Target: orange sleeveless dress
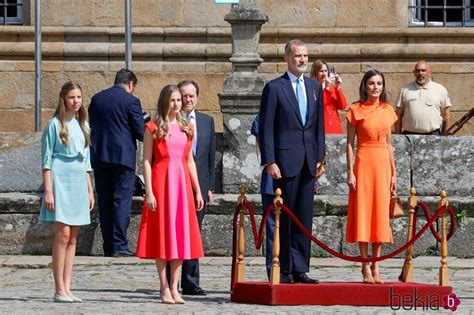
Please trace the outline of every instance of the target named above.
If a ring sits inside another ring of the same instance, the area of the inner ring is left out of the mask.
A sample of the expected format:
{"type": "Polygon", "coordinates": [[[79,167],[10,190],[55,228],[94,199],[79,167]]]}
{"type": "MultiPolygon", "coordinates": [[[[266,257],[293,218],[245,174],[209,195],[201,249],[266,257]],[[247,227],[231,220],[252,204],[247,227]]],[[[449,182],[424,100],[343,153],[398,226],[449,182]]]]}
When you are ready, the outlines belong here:
{"type": "Polygon", "coordinates": [[[349,124],[356,126],[357,146],[354,167],[354,172],[356,179],[356,191],[350,191],[347,219],[346,234],[346,241],[350,243],[358,242],[381,243],[393,243],[393,238],[389,220],[390,187],[391,173],[389,154],[387,147],[387,136],[397,117],[392,107],[386,103],[371,103],[366,102],[352,104],[346,117],[349,124]]]}

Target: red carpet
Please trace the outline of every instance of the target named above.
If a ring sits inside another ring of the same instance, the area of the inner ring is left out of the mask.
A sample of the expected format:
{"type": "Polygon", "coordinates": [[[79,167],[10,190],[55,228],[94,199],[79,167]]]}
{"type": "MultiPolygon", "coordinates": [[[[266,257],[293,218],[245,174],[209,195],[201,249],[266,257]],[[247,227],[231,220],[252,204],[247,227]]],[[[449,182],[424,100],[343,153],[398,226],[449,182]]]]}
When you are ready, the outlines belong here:
{"type": "Polygon", "coordinates": [[[267,282],[243,282],[241,283],[236,283],[231,298],[233,302],[256,304],[275,305],[343,305],[366,306],[391,306],[408,308],[415,305],[420,308],[427,307],[433,308],[442,307],[443,301],[443,296],[452,293],[452,287],[417,283],[394,282],[381,284],[366,284],[359,282],[326,282],[315,285],[301,284],[284,284],[272,285],[267,282]]]}

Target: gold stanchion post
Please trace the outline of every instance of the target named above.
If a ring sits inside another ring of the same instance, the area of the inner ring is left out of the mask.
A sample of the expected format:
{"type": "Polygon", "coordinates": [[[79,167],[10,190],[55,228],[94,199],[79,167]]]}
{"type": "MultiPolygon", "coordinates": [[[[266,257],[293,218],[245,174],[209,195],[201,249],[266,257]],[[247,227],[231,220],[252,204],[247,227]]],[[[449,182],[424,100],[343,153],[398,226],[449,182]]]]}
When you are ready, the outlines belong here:
{"type": "MultiPolygon", "coordinates": [[[[417,204],[416,190],[413,186],[410,190],[410,197],[408,198],[409,210],[409,216],[407,236],[407,242],[411,241],[413,237],[413,233],[414,215],[417,204]]],[[[406,249],[405,260],[402,273],[402,282],[412,282],[413,274],[413,245],[412,245],[406,249]]]]}
{"type": "Polygon", "coordinates": [[[281,198],[282,192],[280,188],[277,188],[275,192],[276,197],[274,198],[275,212],[275,225],[273,242],[272,257],[272,265],[270,279],[271,284],[280,284],[280,268],[279,264],[280,242],[280,238],[279,234],[280,226],[280,220],[281,208],[277,206],[277,202],[283,204],[283,199],[281,198]]]}
{"type": "MultiPolygon", "coordinates": [[[[441,216],[441,247],[440,251],[441,255],[441,266],[439,270],[439,286],[449,286],[449,280],[447,260],[448,252],[447,234],[446,227],[446,210],[443,210],[441,216]]],[[[448,206],[447,195],[446,191],[441,191],[440,196],[440,200],[438,203],[438,209],[443,206],[448,206]]],[[[453,224],[453,222],[450,223],[453,224]]]]}
{"type": "MultiPolygon", "coordinates": [[[[245,278],[245,267],[244,262],[245,242],[244,224],[245,216],[245,207],[241,207],[239,214],[239,223],[238,244],[237,269],[236,282],[243,282],[245,278]]],[[[245,195],[246,191],[244,186],[240,186],[240,194],[238,198],[238,204],[243,205],[244,200],[246,199],[245,195]]]]}

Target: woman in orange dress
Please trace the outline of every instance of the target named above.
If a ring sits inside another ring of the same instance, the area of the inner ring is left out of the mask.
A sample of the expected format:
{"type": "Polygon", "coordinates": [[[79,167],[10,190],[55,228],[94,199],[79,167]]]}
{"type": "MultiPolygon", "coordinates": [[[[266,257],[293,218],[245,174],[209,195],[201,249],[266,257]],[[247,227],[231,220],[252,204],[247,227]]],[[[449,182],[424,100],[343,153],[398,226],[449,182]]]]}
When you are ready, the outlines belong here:
{"type": "Polygon", "coordinates": [[[160,281],[160,296],[163,303],[170,304],[183,304],[184,302],[178,291],[178,284],[182,261],[203,257],[203,250],[197,218],[195,211],[201,211],[203,207],[203,201],[198,180],[196,168],[191,148],[194,133],[192,125],[186,120],[181,112],[182,101],[179,89],[173,85],[168,85],[163,88],[160,94],[157,107],[157,118],[145,124],[145,129],[143,145],[143,164],[146,193],[138,239],[136,255],[141,258],[155,258],[160,281]],[[169,284],[166,275],[166,262],[171,262],[170,282],[169,284]]]}
{"type": "MultiPolygon", "coordinates": [[[[365,73],[360,85],[360,100],[350,106],[347,116],[347,183],[349,187],[349,201],[347,218],[346,241],[350,243],[358,242],[361,257],[368,258],[368,243],[372,243],[372,257],[381,257],[382,243],[393,243],[392,233],[389,221],[389,207],[391,192],[396,191],[396,174],[391,137],[391,129],[397,119],[395,112],[391,106],[386,102],[386,92],[384,75],[379,71],[372,68],[365,73]],[[354,164],[353,164],[355,136],[359,140],[354,164]]],[[[378,261],[371,264],[362,262],[363,283],[383,283],[380,277],[378,261]]]]}
{"type": "Polygon", "coordinates": [[[347,106],[347,102],[342,87],[342,80],[341,76],[333,71],[329,72],[329,67],[325,60],[320,59],[315,61],[312,66],[310,73],[310,77],[318,81],[322,84],[323,88],[324,115],[325,133],[328,134],[343,134],[344,132],[338,112],[338,110],[344,110],[347,106]]]}

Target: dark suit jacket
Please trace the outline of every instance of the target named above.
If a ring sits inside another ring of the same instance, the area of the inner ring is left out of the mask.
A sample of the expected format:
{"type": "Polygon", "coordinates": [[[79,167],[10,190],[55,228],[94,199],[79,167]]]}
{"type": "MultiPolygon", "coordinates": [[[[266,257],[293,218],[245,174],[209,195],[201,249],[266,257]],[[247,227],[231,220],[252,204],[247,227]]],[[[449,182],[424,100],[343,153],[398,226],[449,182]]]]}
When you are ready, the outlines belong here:
{"type": "Polygon", "coordinates": [[[195,158],[196,165],[200,187],[202,194],[203,200],[207,200],[209,190],[213,190],[215,181],[215,164],[216,142],[214,121],[213,118],[205,114],[195,111],[196,116],[197,134],[197,150],[195,158]]]}
{"type": "Polygon", "coordinates": [[[88,110],[90,119],[91,131],[91,159],[93,164],[98,165],[101,163],[120,165],[135,169],[136,161],[137,140],[143,141],[144,125],[140,100],[131,94],[127,93],[119,84],[102,91],[93,96],[88,110]]]}
{"type": "Polygon", "coordinates": [[[314,177],[317,163],[322,160],[325,150],[325,140],[323,114],[322,88],[320,83],[312,79],[304,77],[305,86],[308,105],[308,118],[304,127],[301,117],[298,104],[289,76],[286,72],[282,77],[272,80],[265,85],[262,96],[259,115],[260,119],[260,128],[259,128],[262,165],[277,163],[284,177],[292,177],[299,174],[306,160],[310,171],[314,177]]]}

